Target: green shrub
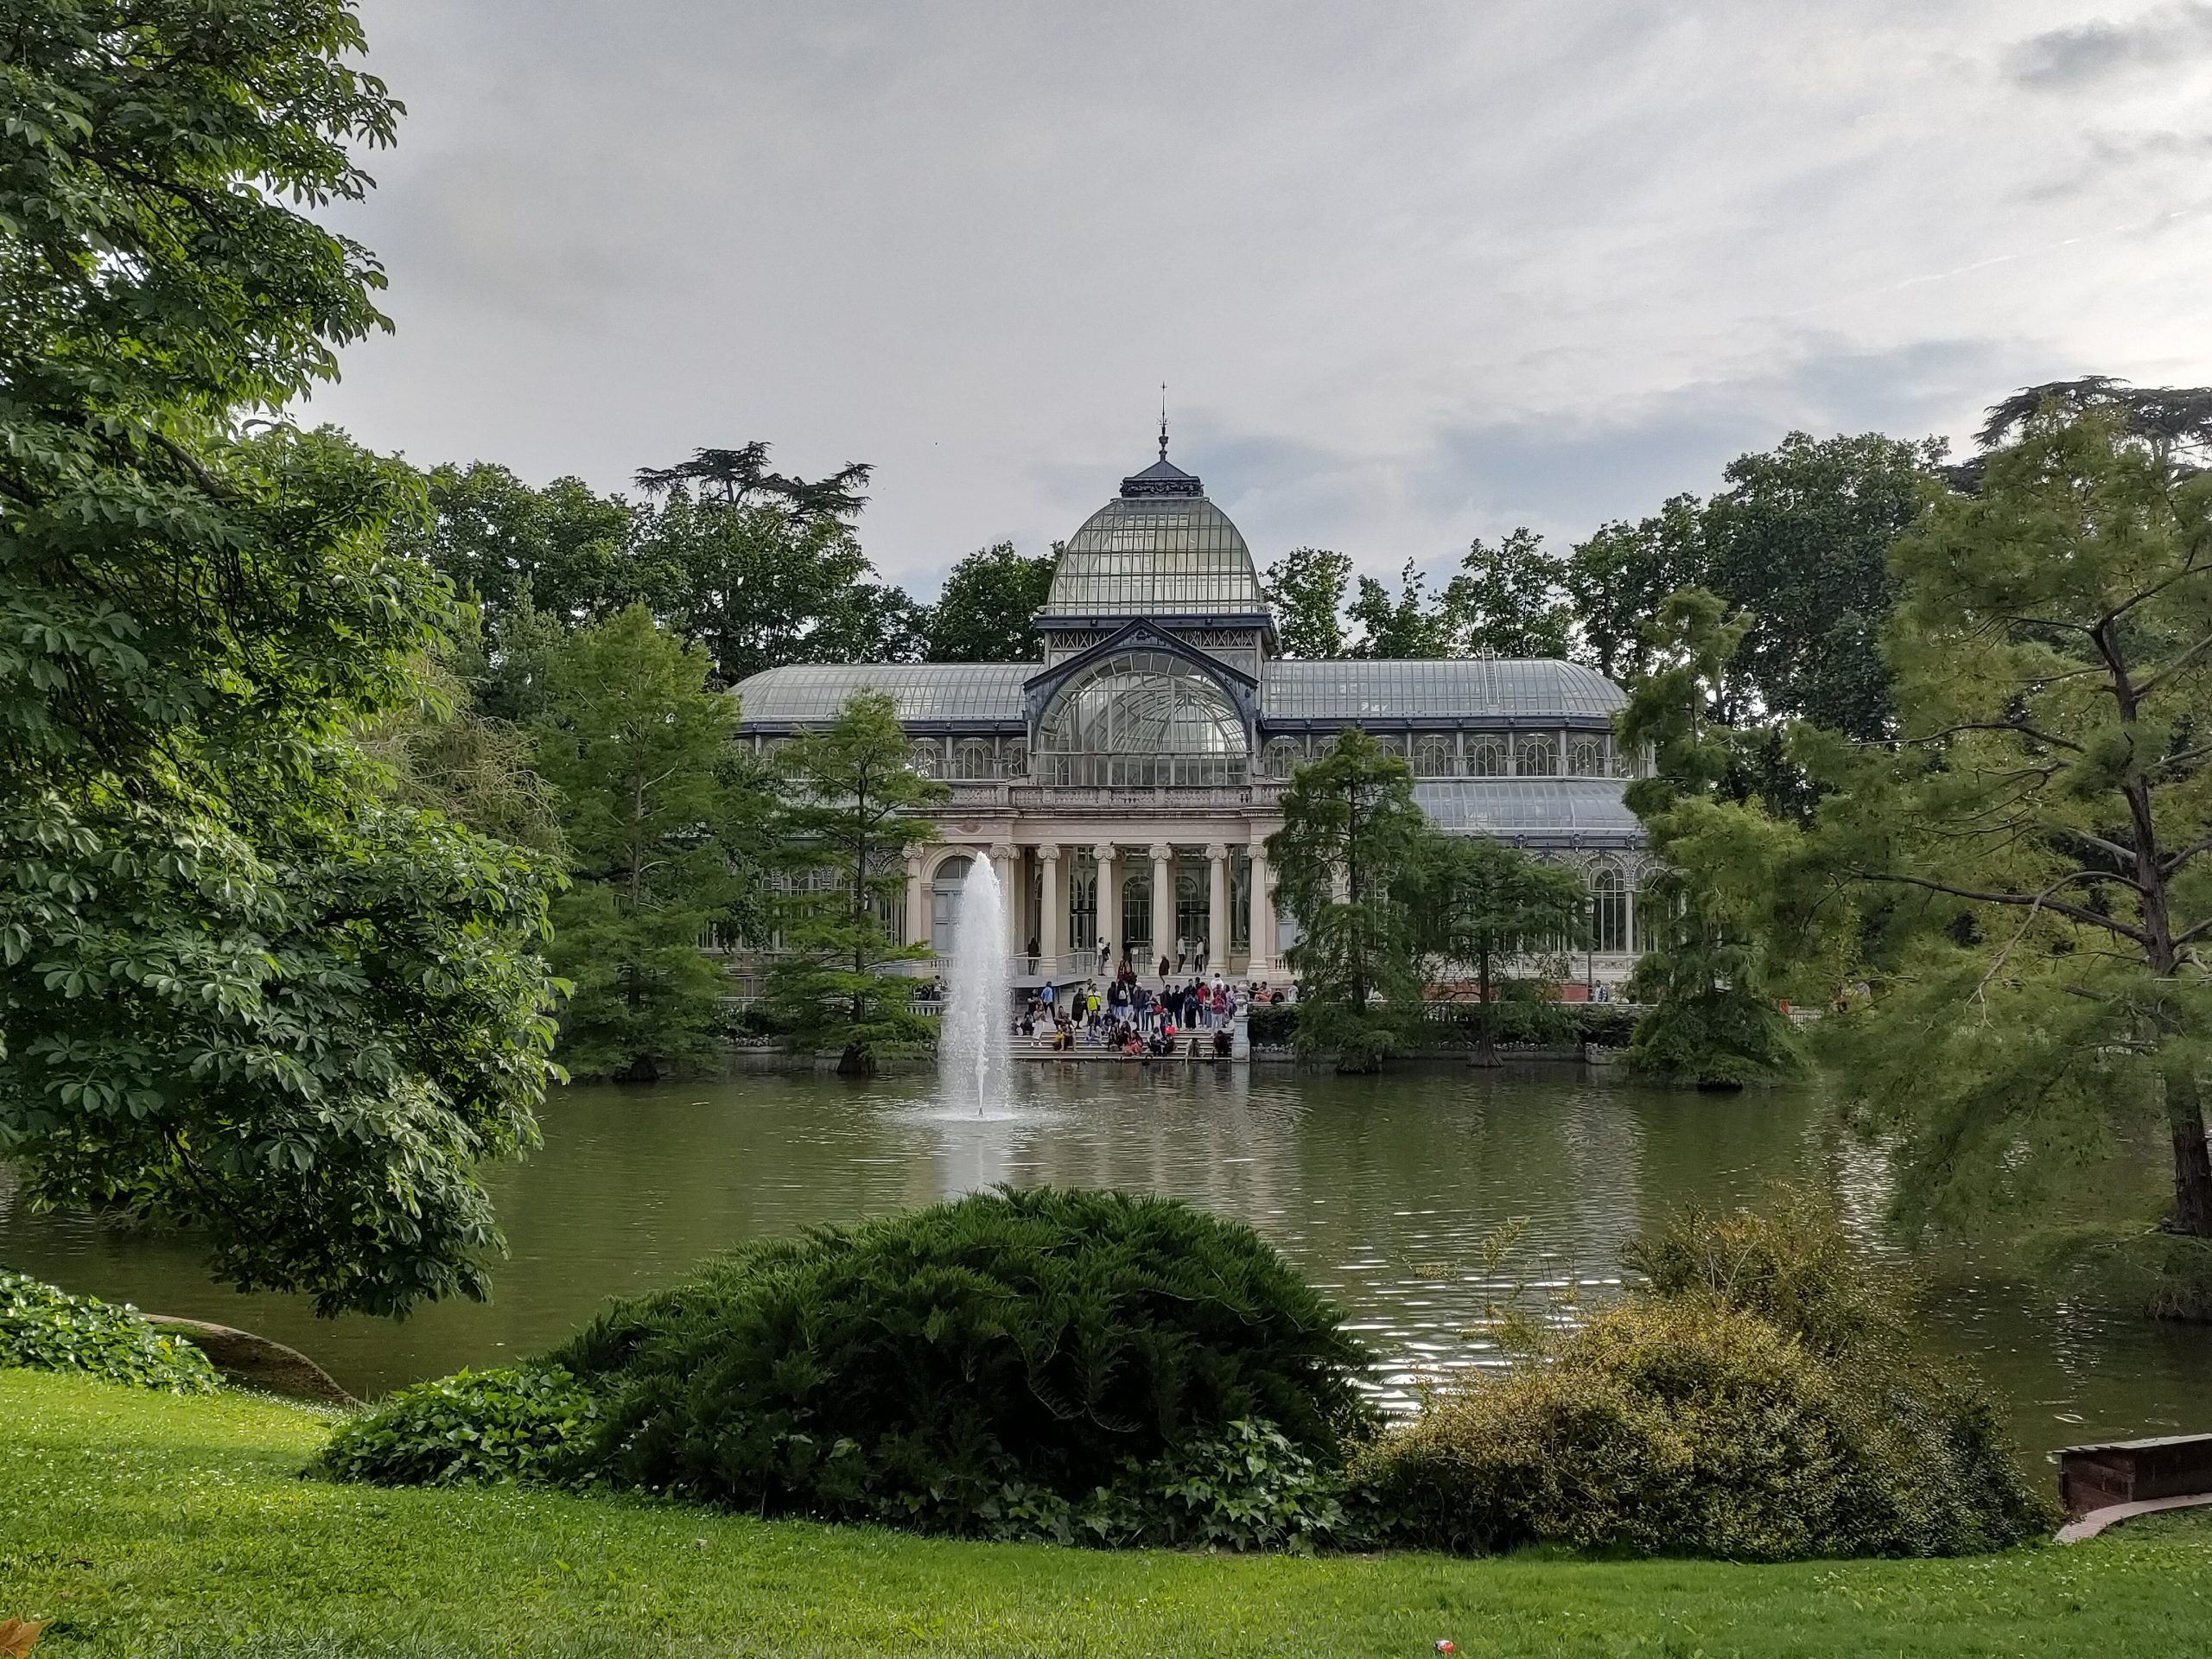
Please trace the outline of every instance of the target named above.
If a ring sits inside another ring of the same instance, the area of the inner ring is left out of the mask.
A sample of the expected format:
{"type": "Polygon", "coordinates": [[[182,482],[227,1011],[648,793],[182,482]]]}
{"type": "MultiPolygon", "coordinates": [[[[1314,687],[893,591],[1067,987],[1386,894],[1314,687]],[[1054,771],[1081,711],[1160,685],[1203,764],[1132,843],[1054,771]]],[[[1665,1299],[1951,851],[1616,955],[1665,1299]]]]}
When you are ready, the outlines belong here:
{"type": "Polygon", "coordinates": [[[1256,1004],[1250,1009],[1248,1018],[1248,1035],[1252,1045],[1261,1046],[1289,1047],[1296,1042],[1299,1008],[1296,1004],[1287,1002],[1282,1004],[1256,1004]]]}
{"type": "Polygon", "coordinates": [[[341,1428],[315,1460],[318,1471],[333,1478],[380,1484],[463,1485],[510,1479],[562,1482],[582,1473],[576,1454],[599,1419],[599,1402],[569,1373],[556,1367],[463,1371],[399,1389],[341,1428]]]}
{"type": "Polygon", "coordinates": [[[1418,1420],[1362,1453],[1355,1480],[1394,1540],[1455,1550],[1492,1550],[1538,1541],[1769,1560],[1818,1555],[1948,1554],[2001,1547],[2036,1535],[2056,1518],[2008,1454],[1993,1408],[1980,1392],[1910,1347],[1895,1285],[1855,1252],[1825,1198],[1782,1188],[1769,1214],[1683,1210],[1629,1248],[1625,1261],[1647,1285],[1519,1369],[1433,1396],[1418,1420]]]}
{"type": "Polygon", "coordinates": [[[1537,1542],[1769,1560],[1821,1556],[1949,1554],[2004,1547],[2035,1535],[2049,1517],[2000,1449],[1993,1414],[1974,1396],[1836,1364],[1767,1321],[1707,1297],[1628,1300],[1603,1313],[1546,1359],[1434,1399],[1414,1423],[1363,1453],[1354,1476],[1396,1542],[1465,1552],[1494,1551],[1537,1542]]]}
{"type": "Polygon", "coordinates": [[[1903,1341],[1902,1287],[1891,1274],[1871,1270],[1844,1232],[1834,1205],[1824,1195],[1785,1186],[1777,1188],[1765,1212],[1719,1212],[1695,1205],[1681,1207],[1628,1246],[1623,1262],[1656,1296],[1676,1297],[1704,1293],[1770,1322],[1831,1357],[1903,1341]]]}
{"type": "Polygon", "coordinates": [[[188,1342],[162,1332],[135,1308],[69,1294],[21,1274],[0,1270],[0,1366],[77,1372],[108,1380],[183,1394],[211,1393],[219,1386],[219,1376],[206,1356],[188,1342]]]}
{"type": "Polygon", "coordinates": [[[1242,1551],[1289,1549],[1303,1552],[1359,1541],[1366,1536],[1348,1513],[1343,1473],[1303,1453],[1270,1423],[1239,1419],[1146,1465],[1128,1459],[1113,1481],[1076,1503],[1051,1491],[1012,1482],[978,1507],[982,1535],[996,1540],[1039,1539],[1113,1548],[1180,1547],[1242,1551]]]}
{"type": "Polygon", "coordinates": [[[747,1247],[674,1289],[616,1306],[552,1357],[607,1398],[594,1447],[594,1466],[613,1482],[771,1512],[799,1511],[960,1531],[1015,1524],[1050,1531],[1066,1504],[1217,1435],[1241,1419],[1266,1420],[1300,1456],[1330,1461],[1369,1419],[1352,1381],[1367,1357],[1340,1318],[1255,1232],[1174,1201],[1097,1192],[1001,1190],[916,1212],[747,1247]]]}

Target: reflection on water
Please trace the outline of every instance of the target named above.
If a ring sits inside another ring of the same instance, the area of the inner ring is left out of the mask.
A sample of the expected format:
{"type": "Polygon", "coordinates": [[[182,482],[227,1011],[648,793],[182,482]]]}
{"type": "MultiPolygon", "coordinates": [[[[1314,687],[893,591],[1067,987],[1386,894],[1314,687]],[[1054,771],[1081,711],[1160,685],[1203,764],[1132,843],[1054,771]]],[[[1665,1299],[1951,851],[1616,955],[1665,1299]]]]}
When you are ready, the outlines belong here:
{"type": "MultiPolygon", "coordinates": [[[[724,1084],[563,1091],[545,1111],[546,1147],[531,1163],[497,1173],[495,1195],[512,1248],[489,1305],[435,1306],[400,1325],[360,1319],[320,1322],[289,1298],[236,1296],[211,1286],[178,1240],[119,1234],[82,1219],[20,1214],[0,1180],[0,1262],[78,1289],[254,1328],[302,1346],[364,1393],[467,1363],[497,1363],[556,1342],[607,1297],[666,1284],[701,1256],[753,1236],[912,1206],[1004,1182],[1109,1185],[1177,1194],[1253,1223],[1349,1309],[1399,1397],[1416,1377],[1496,1359],[1467,1331],[1518,1274],[1585,1286],[1596,1295],[1618,1281],[1619,1249],[1645,1222],[1684,1199],[1733,1202],[1780,1177],[1822,1180],[1870,1231],[1881,1204],[1879,1166],[1820,1134],[1815,1102],[1796,1094],[1707,1096],[1637,1089],[1563,1067],[1484,1073],[1458,1068],[1353,1080],[1251,1067],[1034,1066],[1023,1078],[1027,1105],[984,1116],[941,1108],[926,1077],[849,1084],[828,1077],[756,1076],[724,1084]],[[1483,1241],[1515,1217],[1528,1224],[1516,1262],[1486,1271],[1483,1241]]],[[[2024,1442],[2040,1448],[2101,1435],[2212,1427],[2212,1332],[2107,1319],[2084,1309],[2028,1308],[1999,1287],[1968,1285],[1942,1303],[1939,1339],[1976,1359],[2007,1396],[2024,1442]]]]}

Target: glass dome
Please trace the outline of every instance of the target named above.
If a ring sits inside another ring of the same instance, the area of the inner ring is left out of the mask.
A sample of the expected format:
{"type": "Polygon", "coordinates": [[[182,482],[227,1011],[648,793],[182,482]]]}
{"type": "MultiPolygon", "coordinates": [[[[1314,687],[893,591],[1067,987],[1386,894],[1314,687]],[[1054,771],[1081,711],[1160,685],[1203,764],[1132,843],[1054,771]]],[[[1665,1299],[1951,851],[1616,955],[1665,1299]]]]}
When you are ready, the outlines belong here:
{"type": "Polygon", "coordinates": [[[1197,494],[1123,494],[1092,514],[1068,541],[1056,568],[1044,613],[1065,616],[1145,616],[1167,614],[1261,613],[1265,607],[1249,549],[1234,524],[1213,503],[1197,494]]]}
{"type": "Polygon", "coordinates": [[[1172,654],[1135,650],[1109,657],[1064,687],[1040,721],[1031,766],[1041,782],[1052,785],[1105,786],[1217,785],[1244,782],[1249,753],[1244,726],[1233,703],[1218,685],[1172,654]]]}

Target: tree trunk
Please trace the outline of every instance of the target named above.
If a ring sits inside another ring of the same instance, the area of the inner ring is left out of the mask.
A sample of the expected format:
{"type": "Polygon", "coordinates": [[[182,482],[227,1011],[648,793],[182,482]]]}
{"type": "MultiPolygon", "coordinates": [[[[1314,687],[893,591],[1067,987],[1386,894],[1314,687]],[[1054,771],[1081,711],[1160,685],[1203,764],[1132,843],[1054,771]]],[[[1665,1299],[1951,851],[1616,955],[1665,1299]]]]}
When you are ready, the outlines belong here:
{"type": "Polygon", "coordinates": [[[2166,1103],[2174,1157],[2175,1210],[2168,1225],[2171,1231],[2195,1237],[2212,1237],[2212,1150],[2209,1150],[2200,1082],[2190,1062],[2178,1058],[2170,1062],[2164,1078],[2166,1103]]]}
{"type": "Polygon", "coordinates": [[[1469,1064],[1477,1067],[1494,1068],[1498,1065],[1493,1035],[1494,1016],[1491,1002],[1491,953],[1486,944],[1478,951],[1479,1013],[1477,1046],[1469,1064]]]}
{"type": "Polygon", "coordinates": [[[877,1074],[878,1067],[876,1058],[871,1050],[860,1045],[849,1045],[842,1051],[836,1071],[838,1076],[862,1079],[873,1077],[877,1074]]]}

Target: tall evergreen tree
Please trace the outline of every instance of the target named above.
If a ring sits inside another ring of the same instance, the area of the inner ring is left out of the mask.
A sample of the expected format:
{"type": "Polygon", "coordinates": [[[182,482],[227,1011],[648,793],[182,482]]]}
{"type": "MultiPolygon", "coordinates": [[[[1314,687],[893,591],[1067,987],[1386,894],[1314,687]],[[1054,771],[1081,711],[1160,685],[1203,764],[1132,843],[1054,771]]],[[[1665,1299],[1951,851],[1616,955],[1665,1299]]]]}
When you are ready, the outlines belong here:
{"type": "Polygon", "coordinates": [[[1331,1054],[1340,1071],[1371,1071],[1403,1046],[1409,1027],[1421,1016],[1417,943],[1402,887],[1429,833],[1428,822],[1414,800],[1409,766],[1357,728],[1346,728],[1315,761],[1297,769],[1281,802],[1283,825],[1267,842],[1281,898],[1302,931],[1287,956],[1300,985],[1299,1047],[1307,1056],[1331,1054]]]}
{"type": "Polygon", "coordinates": [[[707,655],[661,632],[641,606],[569,637],[547,663],[546,706],[536,727],[537,767],[559,792],[573,881],[554,903],[553,963],[575,988],[563,1013],[559,1057],[575,1072],[650,1082],[666,1066],[705,1063],[718,1051],[730,987],[722,969],[700,948],[708,927],[759,883],[746,829],[760,817],[764,800],[747,783],[732,741],[738,712],[729,696],[708,690],[707,655]]]}
{"type": "Polygon", "coordinates": [[[927,956],[926,945],[899,944],[891,918],[903,902],[907,852],[935,837],[928,811],[950,797],[947,786],[913,770],[909,744],[888,695],[866,692],[851,698],[833,724],[788,740],[777,756],[785,796],[779,832],[787,887],[780,916],[782,950],[771,968],[768,1003],[804,1044],[838,1049],[841,1075],[872,1076],[885,1052],[930,1039],[933,1022],[912,1009],[912,978],[889,970],[893,963],[927,956]]]}
{"type": "Polygon", "coordinates": [[[543,925],[546,874],[535,859],[392,799],[352,741],[361,726],[413,697],[417,664],[453,619],[442,582],[384,539],[420,502],[415,475],[329,435],[249,426],[334,373],[336,348],[387,325],[373,302],[383,276],[369,252],[317,221],[371,183],[347,147],[389,144],[399,108],[357,63],[364,38],[344,0],[212,7],[200,0],[50,0],[10,9],[0,52],[0,1147],[40,1203],[114,1205],[190,1227],[228,1281],[307,1292],[321,1311],[402,1312],[426,1298],[481,1292],[499,1236],[476,1169],[531,1144],[549,1063],[550,988],[533,950],[543,925]]]}
{"type": "Polygon", "coordinates": [[[2054,1174],[2114,1154],[2145,1133],[2170,1152],[2168,1229],[2195,1241],[2212,1238],[2212,1173],[2203,1100],[2212,1066],[2212,475],[2192,470],[2164,440],[2133,429],[2125,410],[2054,402],[1984,460],[1978,493],[1944,495],[1896,549],[1893,568],[1904,595],[1891,631],[1903,742],[1815,751],[1831,784],[1815,844],[1816,870],[1858,907],[1868,950],[1863,1007],[1834,1026],[1849,1088],[1896,1147],[1910,1214],[1956,1220],[1995,1205],[2018,1209],[2046,1195],[2054,1174]]]}
{"type": "Polygon", "coordinates": [[[1669,599],[1656,622],[1653,649],[1661,666],[1634,689],[1618,720],[1621,742],[1655,755],[1653,774],[1630,783],[1626,792],[1662,866],[1638,906],[1653,944],[1635,968],[1630,994],[1651,1007],[1636,1027],[1627,1061],[1646,1075],[1713,1085],[1732,1085],[1792,1074],[1802,1064],[1789,1020],[1778,1007],[1778,980],[1770,947],[1774,868],[1785,855],[1792,831],[1730,785],[1744,769],[1744,747],[1758,739],[1715,721],[1712,715],[1750,623],[1709,592],[1690,588],[1669,599]]]}

